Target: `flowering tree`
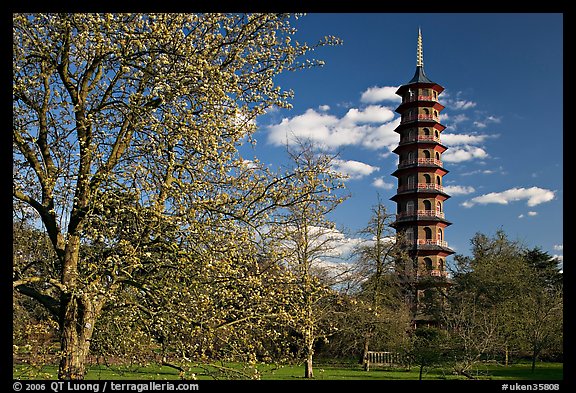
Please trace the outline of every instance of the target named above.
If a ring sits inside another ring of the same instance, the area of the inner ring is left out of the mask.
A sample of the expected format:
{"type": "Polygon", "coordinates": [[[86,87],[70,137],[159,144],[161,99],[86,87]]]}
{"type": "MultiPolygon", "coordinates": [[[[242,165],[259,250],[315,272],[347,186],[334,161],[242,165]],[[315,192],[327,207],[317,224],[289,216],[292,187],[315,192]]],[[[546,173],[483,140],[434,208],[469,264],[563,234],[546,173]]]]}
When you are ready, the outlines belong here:
{"type": "MultiPolygon", "coordinates": [[[[262,182],[265,171],[253,171],[238,155],[237,146],[249,140],[255,128],[255,118],[272,106],[287,107],[292,93],[274,85],[273,77],[284,71],[321,64],[312,60],[299,61],[312,47],[292,41],[291,15],[278,14],[13,14],[13,204],[31,208],[40,219],[58,258],[50,268],[50,274],[36,275],[33,268],[15,276],[14,289],[37,300],[51,311],[59,324],[61,351],[59,379],[82,379],[95,327],[102,312],[119,301],[118,294],[131,288],[134,302],[155,291],[145,286],[165,276],[164,289],[173,277],[163,273],[185,265],[207,266],[217,258],[206,245],[217,248],[228,264],[240,242],[251,238],[248,234],[279,200],[277,181],[262,182]]],[[[329,38],[316,45],[336,43],[329,38]]],[[[161,315],[153,314],[162,327],[161,315]]]]}
{"type": "Polygon", "coordinates": [[[331,313],[334,308],[332,303],[337,300],[338,294],[334,288],[341,280],[346,271],[326,264],[328,260],[338,256],[334,249],[340,238],[334,229],[334,225],[327,216],[346,198],[337,191],[344,188],[343,175],[332,170],[333,158],[326,154],[317,154],[310,143],[300,142],[298,150],[290,152],[294,170],[292,193],[297,201],[289,206],[272,227],[273,239],[280,243],[273,248],[277,249],[288,274],[285,283],[286,292],[291,294],[284,311],[283,321],[298,337],[298,346],[305,365],[305,378],[313,378],[313,358],[315,345],[317,341],[334,333],[335,321],[331,313]]]}

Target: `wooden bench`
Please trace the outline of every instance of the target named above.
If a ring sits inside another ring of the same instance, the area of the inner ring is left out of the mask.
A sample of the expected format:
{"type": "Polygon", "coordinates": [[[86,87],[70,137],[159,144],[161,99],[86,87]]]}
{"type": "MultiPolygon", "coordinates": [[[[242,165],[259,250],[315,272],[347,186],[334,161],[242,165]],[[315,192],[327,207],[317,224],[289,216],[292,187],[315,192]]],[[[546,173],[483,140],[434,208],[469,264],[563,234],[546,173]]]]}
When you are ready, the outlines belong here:
{"type": "Polygon", "coordinates": [[[371,366],[390,367],[396,367],[401,366],[408,367],[405,357],[401,354],[396,352],[378,351],[368,351],[364,360],[364,370],[368,372],[371,366]]]}

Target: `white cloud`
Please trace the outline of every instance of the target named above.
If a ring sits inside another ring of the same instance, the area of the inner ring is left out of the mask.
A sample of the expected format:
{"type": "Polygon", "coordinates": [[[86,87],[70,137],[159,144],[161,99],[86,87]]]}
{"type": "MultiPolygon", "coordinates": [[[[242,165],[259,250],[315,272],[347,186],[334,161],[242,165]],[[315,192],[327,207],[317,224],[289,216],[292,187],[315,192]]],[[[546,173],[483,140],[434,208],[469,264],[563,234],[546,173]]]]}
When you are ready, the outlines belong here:
{"type": "Polygon", "coordinates": [[[482,159],[488,157],[488,155],[485,150],[479,147],[464,145],[465,146],[449,149],[443,154],[442,159],[445,162],[459,162],[466,161],[474,159],[482,159]]]}
{"type": "Polygon", "coordinates": [[[456,92],[456,98],[451,98],[449,94],[445,90],[440,99],[444,106],[451,109],[458,110],[464,110],[476,107],[477,103],[476,102],[460,98],[464,94],[461,90],[456,92]]]}
{"type": "Polygon", "coordinates": [[[296,116],[290,119],[285,117],[280,123],[269,127],[268,141],[273,144],[279,146],[283,145],[287,142],[293,142],[299,139],[307,139],[325,146],[336,147],[340,145],[330,146],[335,140],[333,137],[335,133],[334,128],[338,123],[339,119],[332,115],[319,113],[312,109],[308,109],[304,114],[296,116]]]}
{"type": "Polygon", "coordinates": [[[351,108],[342,119],[342,123],[348,124],[371,123],[382,123],[390,121],[394,118],[394,112],[390,109],[386,107],[375,105],[371,105],[362,110],[351,108]]]}
{"type": "Polygon", "coordinates": [[[308,140],[324,149],[336,149],[343,146],[358,145],[371,149],[379,149],[386,147],[391,151],[396,147],[399,141],[399,136],[394,131],[400,121],[400,117],[394,118],[394,113],[390,108],[376,105],[371,105],[363,109],[352,108],[341,118],[325,113],[321,113],[309,108],[304,114],[289,118],[285,118],[278,124],[268,126],[268,142],[274,145],[281,146],[302,139],[308,140]]]}
{"type": "Polygon", "coordinates": [[[480,169],[467,172],[464,172],[460,173],[460,176],[469,176],[479,174],[483,174],[487,175],[494,174],[503,174],[501,175],[507,174],[506,170],[505,172],[502,166],[498,166],[497,170],[489,169],[480,169]]]}
{"type": "Polygon", "coordinates": [[[333,159],[333,169],[337,172],[341,173],[348,176],[350,180],[360,179],[373,173],[374,172],[379,170],[379,167],[372,166],[358,161],[350,160],[346,161],[338,159],[333,159]]]}
{"type": "MultiPolygon", "coordinates": [[[[559,255],[555,254],[554,253],[553,258],[555,258],[559,260],[562,265],[563,263],[563,255],[559,255]]],[[[561,269],[561,273],[563,270],[564,269],[561,269]]]]}
{"type": "Polygon", "coordinates": [[[464,195],[470,194],[476,191],[474,188],[470,186],[452,186],[448,185],[443,187],[445,192],[451,196],[464,195]]]}
{"type": "Polygon", "coordinates": [[[469,120],[469,117],[464,114],[458,114],[454,116],[449,116],[445,115],[441,118],[443,122],[444,121],[450,119],[450,122],[454,124],[454,125],[465,121],[469,120]]]}
{"type": "Polygon", "coordinates": [[[536,216],[538,213],[534,211],[529,211],[528,214],[530,216],[536,216]]]}
{"type": "Polygon", "coordinates": [[[398,88],[397,86],[389,86],[379,87],[375,86],[369,88],[361,94],[361,102],[366,103],[373,103],[385,101],[401,102],[401,97],[395,94],[398,88]]]}
{"type": "Polygon", "coordinates": [[[461,100],[457,100],[455,101],[450,103],[449,106],[454,109],[459,110],[464,110],[475,107],[476,103],[471,101],[461,100]]]}
{"type": "Polygon", "coordinates": [[[488,154],[483,147],[475,146],[483,143],[489,138],[495,138],[499,136],[498,134],[491,135],[485,134],[471,134],[443,133],[441,137],[443,143],[450,148],[442,155],[442,160],[448,162],[460,162],[487,158],[488,154]]]}
{"type": "Polygon", "coordinates": [[[241,161],[242,165],[243,165],[250,169],[257,169],[261,167],[261,165],[258,159],[253,160],[247,159],[241,159],[241,161]]]}
{"type": "Polygon", "coordinates": [[[480,134],[462,134],[446,133],[442,133],[441,137],[442,141],[446,146],[450,146],[466,144],[468,145],[473,144],[478,144],[484,142],[488,138],[492,136],[480,134]]]}
{"type": "Polygon", "coordinates": [[[527,205],[531,207],[550,201],[554,198],[554,191],[549,190],[537,187],[533,187],[529,188],[514,188],[499,192],[494,192],[475,197],[461,204],[465,207],[471,207],[477,204],[483,205],[493,203],[506,205],[510,202],[522,200],[527,200],[527,205]]]}
{"type": "MultiPolygon", "coordinates": [[[[354,250],[362,241],[362,239],[349,237],[339,230],[335,228],[331,228],[316,226],[311,226],[308,230],[309,232],[310,250],[313,250],[312,261],[312,269],[317,273],[322,272],[323,277],[334,279],[349,270],[351,265],[346,262],[354,250]]],[[[289,240],[284,244],[288,249],[292,249],[293,245],[289,240]]]]}
{"type": "Polygon", "coordinates": [[[326,112],[326,111],[330,110],[330,106],[328,105],[321,105],[318,107],[320,111],[326,112]]]}
{"type": "Polygon", "coordinates": [[[559,251],[563,251],[563,244],[557,244],[559,245],[555,245],[554,244],[553,249],[559,251]]]}
{"type": "Polygon", "coordinates": [[[371,127],[366,135],[363,136],[362,143],[363,146],[369,149],[380,149],[386,147],[390,152],[398,146],[399,140],[399,135],[393,131],[400,123],[400,116],[392,121],[383,124],[377,127],[371,127]]]}
{"type": "Polygon", "coordinates": [[[501,119],[497,117],[491,115],[481,120],[477,120],[473,122],[473,125],[477,128],[486,128],[488,125],[488,123],[500,123],[501,119]]]}
{"type": "Polygon", "coordinates": [[[384,177],[380,177],[375,179],[374,180],[372,183],[373,186],[377,188],[381,188],[386,190],[390,190],[394,188],[396,184],[392,183],[386,183],[383,178],[384,177]]]}

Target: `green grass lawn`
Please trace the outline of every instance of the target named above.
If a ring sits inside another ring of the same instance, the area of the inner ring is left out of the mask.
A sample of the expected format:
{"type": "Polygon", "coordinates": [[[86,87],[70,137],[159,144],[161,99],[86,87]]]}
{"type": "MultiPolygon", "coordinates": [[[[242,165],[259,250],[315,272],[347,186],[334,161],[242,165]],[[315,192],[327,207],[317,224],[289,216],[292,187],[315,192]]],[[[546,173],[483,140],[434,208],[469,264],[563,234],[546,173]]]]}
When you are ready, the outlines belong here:
{"type": "MultiPolygon", "coordinates": [[[[539,362],[533,374],[529,363],[517,363],[507,367],[496,364],[480,364],[470,373],[479,379],[500,380],[563,380],[563,364],[539,362]]],[[[363,370],[360,365],[343,366],[325,365],[319,364],[314,368],[315,380],[418,380],[418,368],[413,366],[411,370],[389,370],[374,368],[367,372],[363,370]]],[[[109,367],[100,365],[90,367],[86,376],[86,380],[179,380],[179,372],[171,367],[153,365],[144,367],[132,366],[119,366],[109,367]]],[[[258,368],[262,380],[303,380],[304,370],[303,366],[278,366],[261,364],[258,368]]],[[[56,379],[57,367],[50,364],[39,369],[24,365],[15,365],[13,369],[13,378],[18,379],[56,379]]],[[[431,380],[447,380],[466,379],[465,377],[453,375],[447,370],[437,369],[426,369],[422,379],[431,380]]],[[[208,380],[216,378],[223,378],[222,374],[214,367],[207,366],[191,370],[199,380],[208,380]]],[[[240,369],[241,365],[228,365],[228,367],[240,369]]],[[[190,378],[190,373],[185,374],[190,378]]]]}

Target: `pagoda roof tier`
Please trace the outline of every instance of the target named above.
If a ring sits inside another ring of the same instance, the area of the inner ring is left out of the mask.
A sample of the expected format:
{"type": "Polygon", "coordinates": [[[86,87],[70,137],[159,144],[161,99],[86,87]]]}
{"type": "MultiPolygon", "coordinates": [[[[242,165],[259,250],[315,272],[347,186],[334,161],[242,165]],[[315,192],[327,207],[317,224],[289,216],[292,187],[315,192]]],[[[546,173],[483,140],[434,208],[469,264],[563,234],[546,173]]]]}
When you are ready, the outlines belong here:
{"type": "MultiPolygon", "coordinates": [[[[426,123],[427,126],[435,129],[441,132],[447,127],[437,121],[430,119],[414,119],[416,120],[405,121],[400,123],[394,130],[394,132],[401,133],[399,132],[405,128],[411,128],[415,126],[415,124],[413,123],[426,123]]],[[[420,125],[416,124],[416,127],[420,125]]]]}
{"type": "MultiPolygon", "coordinates": [[[[410,164],[402,164],[402,166],[396,169],[391,175],[395,177],[399,177],[403,172],[420,173],[432,173],[443,176],[450,172],[439,164],[431,163],[423,163],[417,162],[410,164]],[[433,168],[434,172],[429,171],[433,168]],[[416,169],[416,171],[413,170],[416,169]]],[[[421,160],[436,160],[434,159],[418,159],[421,160]]],[[[419,186],[419,188],[425,188],[420,186],[419,186]]]]}
{"type": "Polygon", "coordinates": [[[445,106],[436,101],[425,99],[427,100],[416,100],[403,102],[394,110],[398,113],[403,113],[407,109],[414,107],[422,107],[433,108],[439,112],[443,110],[445,106]]]}
{"type": "Polygon", "coordinates": [[[441,241],[429,240],[421,239],[420,244],[418,244],[419,240],[415,240],[413,244],[405,245],[403,247],[410,255],[419,256],[424,256],[439,255],[443,257],[446,257],[455,253],[448,245],[446,241],[441,241]]]}
{"type": "Polygon", "coordinates": [[[429,139],[419,139],[421,138],[410,140],[405,140],[400,142],[399,145],[391,152],[398,154],[403,150],[410,150],[412,144],[416,144],[421,145],[433,145],[435,148],[440,147],[437,151],[441,153],[445,152],[448,148],[448,147],[429,136],[425,136],[429,139]]]}
{"type": "Polygon", "coordinates": [[[436,223],[440,222],[445,224],[445,228],[453,224],[449,221],[443,217],[430,215],[425,216],[421,215],[417,215],[416,213],[411,215],[403,215],[399,218],[400,214],[396,214],[396,220],[390,224],[391,227],[397,229],[407,225],[413,225],[414,222],[424,225],[427,225],[424,223],[436,223]]]}
{"type": "Polygon", "coordinates": [[[412,88],[417,88],[421,87],[426,88],[432,88],[440,94],[445,88],[429,79],[425,73],[423,66],[417,66],[415,73],[411,80],[407,83],[401,86],[397,89],[396,94],[402,96],[407,89],[412,88]]]}
{"type": "Polygon", "coordinates": [[[397,190],[397,194],[391,197],[390,200],[397,202],[404,199],[406,197],[414,197],[415,194],[418,197],[426,198],[427,194],[437,195],[439,194],[444,196],[447,200],[451,196],[439,189],[429,188],[425,189],[423,188],[410,188],[412,189],[401,190],[397,190]]]}

